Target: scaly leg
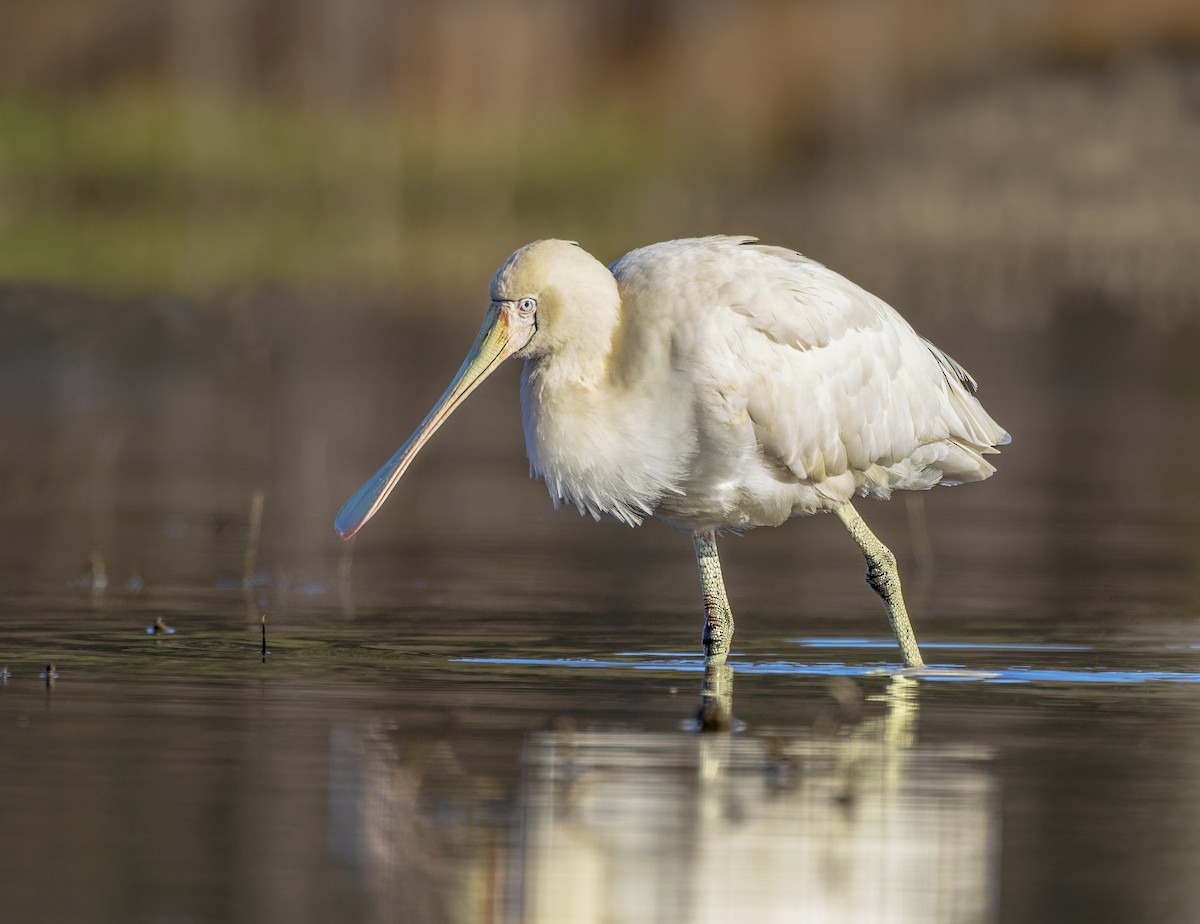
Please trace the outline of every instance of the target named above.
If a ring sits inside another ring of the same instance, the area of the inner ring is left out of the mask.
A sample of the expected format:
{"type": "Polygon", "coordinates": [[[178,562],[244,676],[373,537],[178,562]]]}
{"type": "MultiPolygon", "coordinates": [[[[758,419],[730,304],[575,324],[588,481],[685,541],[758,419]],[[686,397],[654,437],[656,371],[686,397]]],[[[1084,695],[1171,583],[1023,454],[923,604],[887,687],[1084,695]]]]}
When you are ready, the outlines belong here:
{"type": "Polygon", "coordinates": [[[867,561],[866,579],[870,585],[882,598],[886,606],[893,633],[900,648],[907,668],[924,668],[924,663],[904,603],[894,554],[873,534],[859,514],[849,502],[836,510],[838,515],[862,551],[867,561]]]}
{"type": "Polygon", "coordinates": [[[714,530],[693,531],[692,536],[702,587],[705,615],[705,624],[702,637],[705,653],[706,663],[717,665],[725,663],[734,629],[734,622],[725,591],[716,544],[714,530]]]}

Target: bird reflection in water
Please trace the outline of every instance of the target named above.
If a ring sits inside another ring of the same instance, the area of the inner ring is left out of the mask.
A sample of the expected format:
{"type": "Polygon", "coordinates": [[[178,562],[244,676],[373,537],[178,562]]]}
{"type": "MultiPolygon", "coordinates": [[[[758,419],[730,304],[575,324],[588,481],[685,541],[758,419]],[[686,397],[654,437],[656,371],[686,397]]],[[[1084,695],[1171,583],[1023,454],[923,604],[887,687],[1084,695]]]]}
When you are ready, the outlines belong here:
{"type": "MultiPolygon", "coordinates": [[[[916,737],[921,681],[893,675],[879,694],[863,695],[855,681],[832,682],[828,707],[810,727],[714,734],[576,728],[568,722],[526,738],[517,786],[497,812],[497,781],[506,771],[474,771],[462,755],[474,742],[442,740],[417,747],[374,729],[335,732],[331,785],[331,844],[370,881],[433,889],[463,912],[462,919],[532,922],[794,920],[966,922],[991,920],[995,909],[997,792],[985,749],[920,744],[916,737]]],[[[704,677],[701,714],[732,727],[732,669],[726,665],[704,677]]]]}
{"type": "Polygon", "coordinates": [[[795,920],[963,922],[989,919],[993,892],[995,793],[982,753],[918,746],[915,739],[919,687],[912,678],[893,677],[882,697],[885,712],[836,728],[762,734],[678,736],[606,731],[533,737],[526,750],[519,883],[523,921],[602,920],[795,920]]]}
{"type": "Polygon", "coordinates": [[[726,663],[716,663],[706,660],[701,692],[700,706],[695,719],[696,730],[703,732],[724,732],[733,730],[734,722],[732,708],[733,668],[726,663]]]}

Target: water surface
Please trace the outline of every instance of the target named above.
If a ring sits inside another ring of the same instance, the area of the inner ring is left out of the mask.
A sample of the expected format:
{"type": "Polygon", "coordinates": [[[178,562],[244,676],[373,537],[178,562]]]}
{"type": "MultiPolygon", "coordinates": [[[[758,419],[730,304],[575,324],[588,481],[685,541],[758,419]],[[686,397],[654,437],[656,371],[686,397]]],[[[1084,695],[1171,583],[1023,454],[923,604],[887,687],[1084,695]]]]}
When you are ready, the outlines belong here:
{"type": "Polygon", "coordinates": [[[697,734],[701,687],[699,592],[687,537],[653,523],[635,531],[551,510],[543,488],[525,477],[513,368],[474,396],[423,454],[389,504],[350,547],[330,527],[337,505],[399,445],[456,368],[476,322],[436,319],[416,327],[352,309],[335,316],[280,298],[209,313],[164,301],[137,311],[53,293],[7,293],[2,306],[10,339],[2,369],[0,600],[0,916],[17,921],[898,921],[1192,921],[1200,919],[1200,567],[1200,493],[1194,483],[1200,384],[1186,332],[1170,339],[1102,314],[1084,324],[1068,311],[1040,332],[1003,334],[971,327],[927,331],[980,378],[987,407],[1015,434],[991,482],[860,509],[897,554],[930,672],[904,675],[854,546],[834,518],[816,518],[723,541],[722,556],[739,627],[722,701],[732,710],[732,734],[697,734]],[[255,492],[263,492],[260,540],[250,544],[255,492]]]}

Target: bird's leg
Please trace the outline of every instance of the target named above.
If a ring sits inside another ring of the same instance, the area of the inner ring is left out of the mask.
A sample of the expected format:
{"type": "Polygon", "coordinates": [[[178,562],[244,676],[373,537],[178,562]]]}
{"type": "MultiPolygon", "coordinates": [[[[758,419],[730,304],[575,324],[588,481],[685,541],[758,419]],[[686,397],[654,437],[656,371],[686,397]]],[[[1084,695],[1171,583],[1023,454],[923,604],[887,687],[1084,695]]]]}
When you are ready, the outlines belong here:
{"type": "Polygon", "coordinates": [[[870,585],[882,598],[886,606],[893,633],[900,648],[907,668],[924,668],[924,663],[904,603],[894,554],[875,536],[855,509],[849,502],[836,510],[838,515],[862,551],[867,561],[866,579],[870,585]]]}
{"type": "Polygon", "coordinates": [[[702,637],[705,653],[706,663],[716,665],[724,663],[728,653],[734,629],[734,622],[725,591],[717,549],[714,530],[693,531],[692,536],[702,587],[705,615],[705,624],[702,637]]]}

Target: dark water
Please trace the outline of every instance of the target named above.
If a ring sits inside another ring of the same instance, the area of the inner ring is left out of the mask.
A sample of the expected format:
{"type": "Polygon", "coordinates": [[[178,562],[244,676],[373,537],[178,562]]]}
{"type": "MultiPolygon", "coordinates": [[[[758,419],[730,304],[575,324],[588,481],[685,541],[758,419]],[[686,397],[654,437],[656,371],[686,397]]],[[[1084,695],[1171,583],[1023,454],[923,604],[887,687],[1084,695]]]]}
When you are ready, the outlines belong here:
{"type": "Polygon", "coordinates": [[[1104,312],[1064,309],[1043,329],[1013,334],[973,327],[926,331],[978,375],[988,407],[1015,435],[992,482],[860,509],[897,553],[931,675],[901,678],[879,603],[864,583],[859,554],[834,518],[817,518],[724,541],[721,551],[739,628],[730,665],[735,735],[691,732],[701,693],[699,592],[688,538],[654,523],[636,531],[551,510],[542,487],[526,480],[512,368],[470,399],[351,548],[330,529],[335,508],[407,435],[454,370],[478,318],[440,315],[420,324],[384,322],[367,309],[327,312],[279,298],[203,311],[169,303],[124,307],[41,292],[8,292],[0,302],[4,328],[0,627],[0,919],[16,921],[1027,922],[1200,921],[1200,491],[1195,484],[1200,390],[1193,332],[1154,333],[1104,312]],[[257,544],[251,498],[265,497],[257,544]]]}

